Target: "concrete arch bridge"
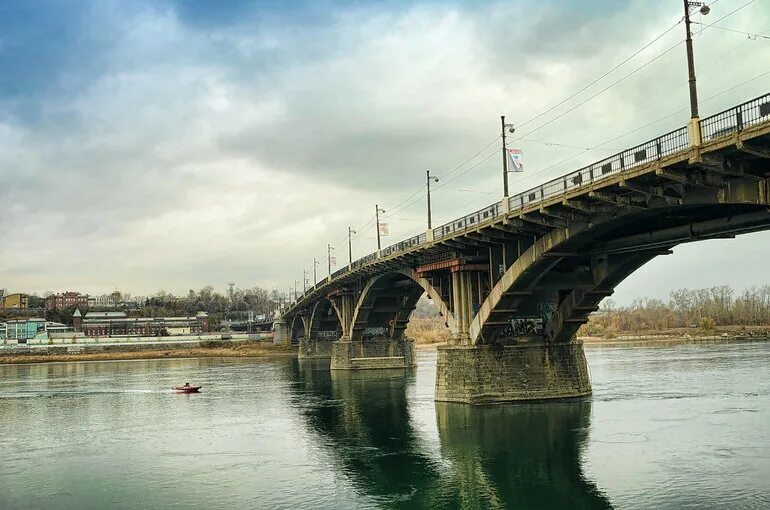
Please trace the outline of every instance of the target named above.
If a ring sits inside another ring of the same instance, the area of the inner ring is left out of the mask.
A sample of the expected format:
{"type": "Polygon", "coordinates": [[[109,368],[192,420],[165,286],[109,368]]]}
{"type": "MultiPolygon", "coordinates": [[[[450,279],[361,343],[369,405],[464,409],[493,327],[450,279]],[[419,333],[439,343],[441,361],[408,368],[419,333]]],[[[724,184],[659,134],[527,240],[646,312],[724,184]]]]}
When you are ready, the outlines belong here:
{"type": "Polygon", "coordinates": [[[649,141],[369,255],[336,272],[299,296],[275,324],[276,340],[299,342],[300,356],[330,356],[332,370],[405,367],[415,364],[413,342],[403,335],[416,302],[424,292],[435,302],[451,332],[451,344],[438,350],[436,400],[474,403],[571,397],[590,394],[591,389],[582,345],[575,339],[578,328],[621,281],[653,258],[670,253],[679,244],[770,229],[770,98],[767,94],[649,141]]]}

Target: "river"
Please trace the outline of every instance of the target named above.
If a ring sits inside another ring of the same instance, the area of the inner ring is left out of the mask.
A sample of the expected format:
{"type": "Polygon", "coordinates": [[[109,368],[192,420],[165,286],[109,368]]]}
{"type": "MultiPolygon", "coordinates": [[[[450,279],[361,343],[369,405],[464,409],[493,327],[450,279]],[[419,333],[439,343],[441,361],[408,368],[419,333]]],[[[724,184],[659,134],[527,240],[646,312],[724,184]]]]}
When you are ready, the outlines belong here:
{"type": "Polygon", "coordinates": [[[433,402],[435,352],[420,352],[416,372],[329,373],[328,363],[278,359],[197,359],[59,363],[0,367],[0,509],[194,508],[199,509],[266,508],[648,508],[770,508],[770,343],[645,348],[586,348],[595,395],[584,401],[481,407],[433,402]],[[201,395],[171,394],[170,386],[189,381],[204,386],[201,395]]]}

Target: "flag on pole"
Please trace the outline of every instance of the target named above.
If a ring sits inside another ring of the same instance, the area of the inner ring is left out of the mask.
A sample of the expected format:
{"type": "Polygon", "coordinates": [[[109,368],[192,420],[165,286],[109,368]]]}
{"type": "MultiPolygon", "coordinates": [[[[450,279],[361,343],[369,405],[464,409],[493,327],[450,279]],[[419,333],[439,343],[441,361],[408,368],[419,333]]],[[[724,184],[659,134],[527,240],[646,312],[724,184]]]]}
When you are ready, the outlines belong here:
{"type": "Polygon", "coordinates": [[[523,153],[521,149],[508,149],[509,165],[509,171],[514,172],[523,172],[524,169],[523,164],[523,153]]]}
{"type": "Polygon", "coordinates": [[[330,260],[330,265],[332,266],[336,266],[336,258],[335,256],[331,256],[329,260],[330,260]]]}
{"type": "Polygon", "coordinates": [[[389,234],[389,227],[388,223],[379,223],[379,232],[380,236],[388,236],[389,234]]]}

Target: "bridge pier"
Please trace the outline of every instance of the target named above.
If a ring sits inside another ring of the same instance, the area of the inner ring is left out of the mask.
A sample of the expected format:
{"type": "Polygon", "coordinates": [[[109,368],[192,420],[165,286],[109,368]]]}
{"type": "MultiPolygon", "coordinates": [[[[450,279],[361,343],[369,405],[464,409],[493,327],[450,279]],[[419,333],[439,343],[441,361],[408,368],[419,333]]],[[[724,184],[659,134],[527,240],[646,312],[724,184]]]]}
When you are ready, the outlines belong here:
{"type": "Polygon", "coordinates": [[[303,359],[316,358],[323,359],[327,359],[331,358],[333,339],[326,337],[311,336],[309,337],[304,337],[300,339],[298,351],[298,358],[303,359]]]}
{"type": "Polygon", "coordinates": [[[445,402],[458,402],[475,404],[572,398],[590,395],[591,387],[582,343],[574,341],[569,343],[554,344],[539,342],[505,345],[452,345],[438,348],[435,400],[445,402]]]}
{"type": "Polygon", "coordinates": [[[372,369],[405,368],[417,366],[413,339],[397,339],[377,338],[359,341],[351,341],[349,337],[344,337],[338,341],[332,342],[330,369],[335,370],[351,370],[372,369]]]}
{"type": "Polygon", "coordinates": [[[275,345],[286,345],[290,344],[291,340],[291,336],[290,325],[286,323],[283,318],[280,317],[273,322],[273,330],[274,334],[273,343],[275,345]]]}

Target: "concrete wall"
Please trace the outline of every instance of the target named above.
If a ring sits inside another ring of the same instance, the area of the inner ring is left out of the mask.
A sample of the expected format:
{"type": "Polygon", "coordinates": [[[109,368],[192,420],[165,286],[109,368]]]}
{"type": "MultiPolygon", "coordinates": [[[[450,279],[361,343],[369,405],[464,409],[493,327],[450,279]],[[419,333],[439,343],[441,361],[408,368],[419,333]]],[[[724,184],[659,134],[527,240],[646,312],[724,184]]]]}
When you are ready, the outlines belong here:
{"type": "Polygon", "coordinates": [[[578,397],[591,394],[591,387],[582,343],[554,344],[532,343],[513,345],[452,346],[438,347],[436,387],[436,401],[459,402],[479,404],[497,402],[578,397]]]}

